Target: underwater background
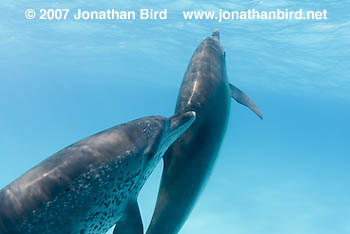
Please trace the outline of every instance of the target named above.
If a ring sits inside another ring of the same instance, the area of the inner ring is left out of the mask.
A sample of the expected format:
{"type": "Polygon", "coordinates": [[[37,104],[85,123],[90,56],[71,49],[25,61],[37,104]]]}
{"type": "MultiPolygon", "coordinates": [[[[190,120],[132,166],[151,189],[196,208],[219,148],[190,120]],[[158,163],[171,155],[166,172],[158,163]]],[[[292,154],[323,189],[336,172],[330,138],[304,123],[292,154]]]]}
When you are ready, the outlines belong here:
{"type": "MultiPolygon", "coordinates": [[[[350,234],[350,1],[321,0],[317,1],[266,0],[208,1],[183,0],[177,1],[121,1],[111,0],[87,1],[77,0],[45,1],[1,0],[0,7],[0,189],[5,186],[33,166],[59,150],[85,137],[115,125],[148,115],[172,116],[182,79],[195,48],[217,27],[220,32],[220,41],[226,52],[227,73],[229,81],[244,91],[258,106],[264,117],[263,122],[246,108],[232,101],[228,127],[216,164],[206,187],[180,234],[255,234],[350,234]],[[96,10],[109,8],[136,10],[141,8],[168,9],[168,20],[100,21],[52,21],[26,20],[23,12],[28,8],[60,8],[96,10]],[[245,10],[254,8],[260,10],[289,9],[328,10],[328,19],[316,21],[286,20],[249,20],[217,22],[213,21],[185,21],[182,16],[182,10],[245,10]]],[[[161,162],[140,193],[139,202],[145,229],[148,225],[154,208],[162,167],[161,162]]]]}

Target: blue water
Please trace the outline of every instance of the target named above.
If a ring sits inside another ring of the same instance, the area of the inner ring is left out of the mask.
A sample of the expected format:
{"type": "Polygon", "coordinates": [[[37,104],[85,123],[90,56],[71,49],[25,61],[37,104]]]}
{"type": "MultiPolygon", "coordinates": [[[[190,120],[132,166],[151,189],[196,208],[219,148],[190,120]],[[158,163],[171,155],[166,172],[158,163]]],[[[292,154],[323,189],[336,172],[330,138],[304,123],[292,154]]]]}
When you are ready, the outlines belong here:
{"type": "MultiPolygon", "coordinates": [[[[227,132],[218,159],[207,186],[180,234],[234,234],[346,234],[350,233],[350,135],[350,9],[350,1],[344,1],[239,0],[226,2],[184,0],[178,1],[80,1],[76,0],[55,2],[44,1],[2,0],[0,5],[0,187],[5,186],[37,163],[73,142],[114,125],[147,115],[171,115],[174,109],[178,90],[188,63],[197,45],[217,27],[220,31],[222,44],[226,52],[227,73],[230,81],[243,90],[255,101],[264,117],[263,122],[246,108],[233,101],[227,132]],[[131,21],[125,22],[103,21],[99,22],[26,20],[23,13],[26,9],[54,8],[83,8],[93,10],[111,8],[134,10],[141,8],[168,9],[170,18],[165,21],[131,21]],[[184,21],[181,10],[213,9],[244,10],[251,8],[266,10],[278,8],[328,10],[328,20],[312,21],[232,21],[220,23],[213,21],[184,21]]],[[[139,200],[145,228],[152,215],[162,168],[161,162],[141,192],[139,200]]]]}

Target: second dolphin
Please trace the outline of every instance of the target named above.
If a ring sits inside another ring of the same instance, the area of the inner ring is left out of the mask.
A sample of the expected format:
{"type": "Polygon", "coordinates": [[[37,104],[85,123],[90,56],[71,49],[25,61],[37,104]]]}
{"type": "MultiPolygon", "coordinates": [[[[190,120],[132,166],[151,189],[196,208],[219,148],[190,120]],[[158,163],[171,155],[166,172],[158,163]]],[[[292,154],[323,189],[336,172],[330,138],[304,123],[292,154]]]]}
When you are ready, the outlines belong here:
{"type": "Polygon", "coordinates": [[[219,33],[216,29],[212,35],[204,40],[197,48],[189,64],[178,96],[175,113],[182,113],[193,110],[197,113],[197,118],[193,124],[168,150],[164,156],[164,168],[157,200],[156,206],[147,234],[174,234],[178,233],[192,209],[211,171],[219,150],[225,132],[230,109],[230,97],[254,111],[261,119],[262,116],[253,102],[240,90],[228,82],[226,72],[225,53],[219,41],[219,33]]]}

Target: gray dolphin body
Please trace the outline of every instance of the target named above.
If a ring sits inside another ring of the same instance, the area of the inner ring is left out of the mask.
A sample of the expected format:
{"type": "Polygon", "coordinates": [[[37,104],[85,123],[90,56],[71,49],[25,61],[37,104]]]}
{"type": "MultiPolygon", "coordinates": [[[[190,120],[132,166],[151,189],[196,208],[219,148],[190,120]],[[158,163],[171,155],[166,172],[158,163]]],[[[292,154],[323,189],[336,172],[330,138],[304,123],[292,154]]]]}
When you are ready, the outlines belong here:
{"type": "Polygon", "coordinates": [[[173,234],[178,233],[192,209],[211,171],[216,158],[225,132],[230,109],[230,98],[232,97],[238,102],[248,107],[252,110],[262,119],[262,116],[252,101],[239,89],[228,83],[226,71],[225,58],[225,53],[219,42],[219,32],[216,30],[198,46],[192,58],[185,74],[184,79],[179,92],[175,113],[183,113],[187,111],[194,110],[198,116],[193,124],[168,150],[163,157],[164,161],[164,167],[155,210],[151,222],[146,234],[173,234]]]}
{"type": "Polygon", "coordinates": [[[137,197],[146,180],[170,145],[191,125],[195,118],[195,112],[189,112],[167,118],[157,116],[138,119],[109,129],[86,138],[58,152],[34,167],[0,191],[0,234],[77,234],[104,233],[116,223],[115,232],[119,234],[143,234],[143,227],[137,203],[137,197]]]}

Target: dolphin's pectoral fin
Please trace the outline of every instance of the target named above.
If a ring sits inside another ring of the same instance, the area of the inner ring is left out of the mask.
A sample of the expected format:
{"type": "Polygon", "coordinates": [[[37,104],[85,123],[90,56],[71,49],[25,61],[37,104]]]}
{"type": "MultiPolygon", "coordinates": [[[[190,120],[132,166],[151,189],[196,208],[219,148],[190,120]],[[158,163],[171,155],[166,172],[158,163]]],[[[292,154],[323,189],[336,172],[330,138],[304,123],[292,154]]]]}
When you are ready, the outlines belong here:
{"type": "Polygon", "coordinates": [[[113,232],[113,234],[143,234],[143,227],[142,220],[140,212],[137,201],[136,199],[131,199],[133,200],[129,201],[125,208],[124,214],[123,215],[121,219],[117,222],[113,232]]]}
{"type": "Polygon", "coordinates": [[[262,119],[262,115],[252,100],[242,91],[233,85],[231,84],[229,84],[230,89],[230,93],[231,97],[239,103],[246,106],[258,115],[260,119],[262,119]]]}

